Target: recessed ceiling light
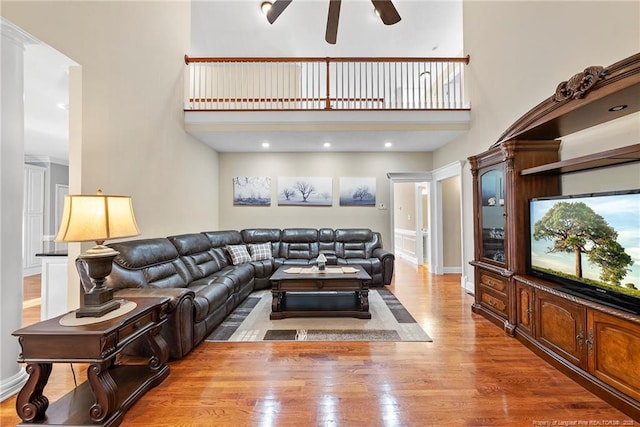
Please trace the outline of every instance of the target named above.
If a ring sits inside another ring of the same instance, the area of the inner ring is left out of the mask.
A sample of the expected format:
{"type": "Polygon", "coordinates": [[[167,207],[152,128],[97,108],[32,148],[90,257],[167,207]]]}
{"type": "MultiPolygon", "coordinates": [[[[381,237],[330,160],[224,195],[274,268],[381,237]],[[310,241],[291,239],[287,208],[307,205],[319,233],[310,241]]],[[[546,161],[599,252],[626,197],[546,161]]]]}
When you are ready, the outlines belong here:
{"type": "Polygon", "coordinates": [[[330,142],[326,142],[322,145],[326,148],[327,148],[331,147],[331,143],[330,142]]]}
{"type": "Polygon", "coordinates": [[[58,102],[57,107],[64,110],[69,110],[69,104],[63,103],[59,103],[58,102]]]}
{"type": "Polygon", "coordinates": [[[261,3],[261,7],[262,13],[266,16],[269,11],[272,7],[272,3],[269,1],[265,1],[261,3]]]}
{"type": "Polygon", "coordinates": [[[622,110],[628,107],[626,106],[628,105],[622,104],[610,108],[608,111],[613,112],[621,111],[622,110]]]}
{"type": "Polygon", "coordinates": [[[392,142],[385,142],[384,146],[388,148],[391,147],[392,147],[393,143],[392,145],[392,142]]]}
{"type": "Polygon", "coordinates": [[[269,148],[270,146],[271,145],[267,142],[264,142],[261,144],[263,148],[269,148]]]}

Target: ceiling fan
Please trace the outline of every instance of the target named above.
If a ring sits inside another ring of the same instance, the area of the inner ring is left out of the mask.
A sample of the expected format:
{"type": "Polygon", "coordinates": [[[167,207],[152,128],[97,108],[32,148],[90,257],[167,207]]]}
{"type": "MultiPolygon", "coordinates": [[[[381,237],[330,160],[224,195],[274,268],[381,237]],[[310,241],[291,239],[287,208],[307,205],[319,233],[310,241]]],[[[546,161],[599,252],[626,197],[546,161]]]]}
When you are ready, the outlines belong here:
{"type": "MultiPolygon", "coordinates": [[[[332,44],[336,43],[341,0],[329,0],[329,5],[325,39],[328,43],[332,44]]],[[[393,4],[392,0],[371,0],[377,13],[385,25],[391,25],[395,24],[401,20],[401,18],[393,4]]],[[[293,0],[275,0],[267,10],[265,14],[269,23],[273,24],[275,21],[290,4],[293,0]]]]}

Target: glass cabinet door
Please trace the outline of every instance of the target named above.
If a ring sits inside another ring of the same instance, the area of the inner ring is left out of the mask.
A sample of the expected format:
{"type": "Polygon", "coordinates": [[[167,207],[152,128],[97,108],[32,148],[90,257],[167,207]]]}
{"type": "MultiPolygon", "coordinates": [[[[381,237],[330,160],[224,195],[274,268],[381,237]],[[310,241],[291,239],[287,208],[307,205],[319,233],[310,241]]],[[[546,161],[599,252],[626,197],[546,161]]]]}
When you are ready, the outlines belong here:
{"type": "Polygon", "coordinates": [[[481,212],[482,235],[481,248],[481,256],[498,263],[505,263],[505,215],[504,182],[504,165],[497,165],[496,167],[483,173],[480,178],[481,203],[482,207],[481,212]]]}

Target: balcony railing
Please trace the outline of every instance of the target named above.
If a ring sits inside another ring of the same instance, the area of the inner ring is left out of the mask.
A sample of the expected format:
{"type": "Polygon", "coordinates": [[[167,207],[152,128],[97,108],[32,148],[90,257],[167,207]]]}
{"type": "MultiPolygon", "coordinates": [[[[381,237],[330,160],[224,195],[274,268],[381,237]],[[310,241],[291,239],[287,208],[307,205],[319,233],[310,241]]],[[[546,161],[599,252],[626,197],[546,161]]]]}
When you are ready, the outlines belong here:
{"type": "Polygon", "coordinates": [[[469,56],[461,58],[214,58],[191,58],[185,55],[187,67],[185,82],[185,111],[256,111],[309,110],[457,110],[469,108],[465,95],[464,66],[469,63],[469,56]]]}

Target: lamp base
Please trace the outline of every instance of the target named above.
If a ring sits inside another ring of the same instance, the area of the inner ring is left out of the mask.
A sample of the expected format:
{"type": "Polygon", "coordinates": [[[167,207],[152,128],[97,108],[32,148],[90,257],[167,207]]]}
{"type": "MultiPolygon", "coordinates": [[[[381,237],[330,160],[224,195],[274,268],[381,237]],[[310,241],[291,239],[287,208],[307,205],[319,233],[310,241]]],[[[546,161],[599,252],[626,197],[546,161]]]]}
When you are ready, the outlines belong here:
{"type": "Polygon", "coordinates": [[[107,276],[111,273],[112,265],[112,261],[119,253],[111,248],[101,245],[95,247],[80,255],[76,261],[76,266],[83,286],[82,305],[76,312],[76,318],[89,317],[100,317],[120,307],[120,301],[113,301],[113,289],[104,285],[107,276]]]}
{"type": "Polygon", "coordinates": [[[76,318],[89,317],[100,317],[110,312],[120,308],[120,301],[116,300],[113,300],[113,290],[109,288],[104,288],[100,289],[95,289],[91,292],[83,294],[83,306],[81,307],[75,312],[76,318]]]}

